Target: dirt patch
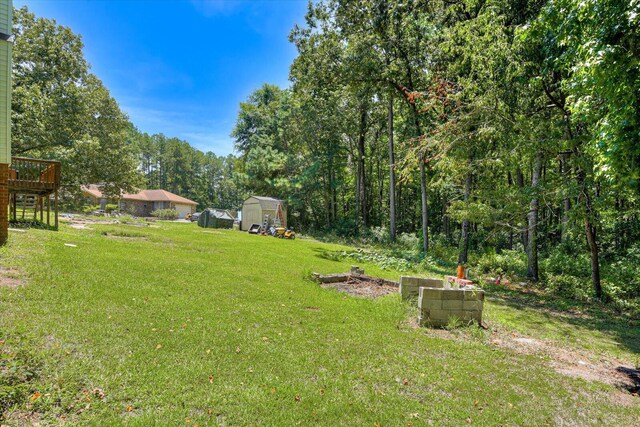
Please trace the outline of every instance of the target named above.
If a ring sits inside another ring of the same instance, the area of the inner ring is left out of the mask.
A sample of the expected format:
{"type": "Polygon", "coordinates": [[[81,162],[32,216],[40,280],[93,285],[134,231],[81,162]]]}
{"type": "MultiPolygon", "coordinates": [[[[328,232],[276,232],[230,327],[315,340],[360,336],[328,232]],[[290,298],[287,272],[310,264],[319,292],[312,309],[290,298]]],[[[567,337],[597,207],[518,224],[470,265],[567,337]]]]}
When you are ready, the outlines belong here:
{"type": "Polygon", "coordinates": [[[148,236],[143,234],[137,233],[131,233],[120,231],[114,232],[110,232],[106,231],[101,233],[104,236],[111,239],[122,240],[130,240],[134,239],[143,240],[147,240],[148,236]]]}
{"type": "Polygon", "coordinates": [[[5,422],[6,420],[10,424],[29,426],[37,426],[41,424],[41,414],[37,412],[33,411],[8,411],[4,413],[5,422]]]}
{"type": "MultiPolygon", "coordinates": [[[[601,382],[615,386],[618,390],[611,395],[614,402],[627,406],[634,405],[640,405],[640,371],[631,367],[627,362],[602,354],[597,355],[582,349],[564,347],[554,341],[540,340],[514,333],[497,330],[492,330],[490,335],[486,336],[486,345],[507,349],[518,354],[541,355],[546,357],[548,365],[560,374],[575,378],[601,382]]],[[[460,341],[469,341],[475,338],[465,330],[424,329],[429,336],[460,341]]]]}
{"type": "Polygon", "coordinates": [[[553,342],[534,339],[514,334],[497,334],[492,335],[488,344],[503,348],[507,348],[519,354],[543,354],[549,357],[549,363],[557,372],[567,376],[580,378],[592,381],[599,381],[632,391],[637,385],[631,374],[638,371],[628,366],[622,361],[601,354],[597,356],[587,351],[580,349],[562,347],[553,342]]]}
{"type": "Polygon", "coordinates": [[[0,287],[4,287],[14,289],[19,287],[25,284],[24,280],[22,279],[22,275],[19,270],[10,268],[0,268],[0,287]]]}
{"type": "Polygon", "coordinates": [[[394,293],[398,293],[398,287],[390,285],[383,279],[368,279],[364,280],[357,277],[351,276],[345,282],[327,283],[321,283],[320,286],[324,288],[332,288],[356,297],[373,298],[388,295],[394,293]]]}
{"type": "Polygon", "coordinates": [[[121,224],[130,226],[141,227],[147,227],[160,228],[156,225],[151,225],[147,223],[139,223],[123,222],[117,219],[107,219],[101,220],[88,218],[78,217],[68,217],[63,219],[64,222],[68,224],[72,228],[82,230],[91,230],[90,225],[114,225],[121,224]]]}
{"type": "Polygon", "coordinates": [[[71,223],[70,226],[72,228],[80,230],[92,230],[92,228],[87,226],[87,224],[85,223],[71,223]]]}

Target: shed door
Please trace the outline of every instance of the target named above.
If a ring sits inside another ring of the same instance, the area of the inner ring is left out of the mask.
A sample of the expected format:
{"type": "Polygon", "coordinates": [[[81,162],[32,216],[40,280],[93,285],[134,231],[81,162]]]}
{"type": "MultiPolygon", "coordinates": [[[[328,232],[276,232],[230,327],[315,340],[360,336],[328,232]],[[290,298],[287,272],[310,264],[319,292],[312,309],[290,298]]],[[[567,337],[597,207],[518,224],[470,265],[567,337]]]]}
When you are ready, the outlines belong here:
{"type": "Polygon", "coordinates": [[[187,214],[191,213],[191,205],[178,204],[174,205],[178,215],[178,218],[183,219],[185,218],[187,214]]]}
{"type": "Polygon", "coordinates": [[[242,228],[245,232],[253,224],[262,224],[261,212],[261,208],[259,204],[245,204],[243,208],[242,217],[242,228]]]}

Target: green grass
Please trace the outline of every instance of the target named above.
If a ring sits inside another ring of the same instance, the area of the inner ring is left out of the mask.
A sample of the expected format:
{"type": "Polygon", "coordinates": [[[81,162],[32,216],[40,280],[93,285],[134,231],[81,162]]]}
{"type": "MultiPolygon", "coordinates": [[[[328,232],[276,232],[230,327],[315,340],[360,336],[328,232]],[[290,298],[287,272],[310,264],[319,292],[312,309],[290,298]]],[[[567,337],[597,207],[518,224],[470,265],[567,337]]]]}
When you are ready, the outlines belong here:
{"type": "MultiPolygon", "coordinates": [[[[617,390],[609,385],[565,377],[549,369],[540,357],[520,355],[488,345],[483,339],[465,341],[437,338],[406,323],[416,311],[394,295],[375,300],[359,299],[319,287],[307,279],[312,270],[323,273],[347,271],[351,262],[327,259],[326,252],[353,249],[301,239],[293,241],[254,236],[230,230],[204,232],[194,224],[158,223],[159,228],[118,225],[89,225],[94,230],[75,230],[63,225],[59,232],[36,230],[12,234],[8,245],[0,249],[0,263],[25,273],[27,285],[14,289],[0,288],[0,352],[0,395],[8,409],[3,424],[18,424],[29,410],[50,425],[65,422],[81,425],[371,425],[553,425],[640,425],[638,406],[621,406],[613,397],[617,390]]],[[[496,299],[488,303],[487,318],[498,326],[554,340],[570,332],[587,340],[592,347],[632,360],[638,356],[638,332],[608,329],[598,322],[575,324],[560,316],[550,316],[533,302],[496,299]]],[[[362,263],[367,273],[397,280],[399,273],[362,263]]],[[[568,345],[579,345],[583,341],[568,340],[568,345]]]]}

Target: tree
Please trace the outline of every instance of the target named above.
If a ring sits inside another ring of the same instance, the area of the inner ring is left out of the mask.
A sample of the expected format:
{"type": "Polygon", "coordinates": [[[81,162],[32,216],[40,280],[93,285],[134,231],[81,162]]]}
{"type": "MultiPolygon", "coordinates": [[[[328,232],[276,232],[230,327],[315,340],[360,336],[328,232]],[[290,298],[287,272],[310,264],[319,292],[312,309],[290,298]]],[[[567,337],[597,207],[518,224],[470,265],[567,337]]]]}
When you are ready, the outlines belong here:
{"type": "Polygon", "coordinates": [[[13,154],[34,156],[60,160],[64,163],[63,183],[68,186],[68,191],[78,191],[81,184],[102,183],[107,195],[118,195],[121,189],[131,190],[138,181],[137,163],[126,140],[128,120],[102,83],[97,77],[89,72],[89,66],[83,56],[81,38],[66,27],[57,25],[55,21],[36,17],[24,7],[14,11],[14,33],[16,37],[13,52],[12,143],[13,154]]]}

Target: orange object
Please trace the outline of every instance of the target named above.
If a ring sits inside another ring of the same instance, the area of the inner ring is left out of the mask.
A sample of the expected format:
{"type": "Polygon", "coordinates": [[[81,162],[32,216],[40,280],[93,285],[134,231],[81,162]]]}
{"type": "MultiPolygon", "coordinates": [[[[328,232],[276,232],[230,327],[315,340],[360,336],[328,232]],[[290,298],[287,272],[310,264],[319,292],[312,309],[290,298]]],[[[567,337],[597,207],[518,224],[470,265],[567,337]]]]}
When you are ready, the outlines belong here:
{"type": "Polygon", "coordinates": [[[457,278],[460,279],[464,279],[465,277],[465,269],[463,265],[458,265],[457,272],[457,278]]]}

